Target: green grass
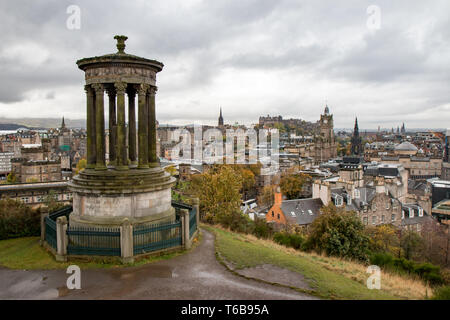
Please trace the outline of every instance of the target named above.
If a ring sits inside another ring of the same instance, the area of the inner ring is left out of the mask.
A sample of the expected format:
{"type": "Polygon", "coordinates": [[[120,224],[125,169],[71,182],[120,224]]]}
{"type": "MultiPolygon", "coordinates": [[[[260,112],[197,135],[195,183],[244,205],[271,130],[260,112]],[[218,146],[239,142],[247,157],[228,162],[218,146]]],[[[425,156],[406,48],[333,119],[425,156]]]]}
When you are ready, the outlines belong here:
{"type": "MultiPolygon", "coordinates": [[[[152,256],[143,257],[130,264],[122,264],[118,258],[114,260],[106,258],[104,260],[97,258],[83,258],[71,259],[67,262],[57,262],[51,253],[39,245],[39,237],[26,237],[4,240],[0,240],[0,266],[12,269],[19,269],[26,270],[39,269],[43,270],[52,269],[64,269],[73,264],[77,264],[81,269],[96,268],[107,268],[130,267],[138,266],[162,260],[170,259],[190,251],[179,251],[152,256]]],[[[201,240],[201,232],[190,250],[192,250],[201,240]]]]}
{"type": "Polygon", "coordinates": [[[295,255],[255,243],[246,239],[241,235],[209,226],[204,225],[205,229],[216,233],[216,250],[229,261],[235,264],[237,268],[253,267],[258,265],[267,264],[275,265],[302,274],[306,279],[313,291],[315,295],[323,298],[334,299],[399,299],[388,292],[381,290],[371,290],[361,283],[326,269],[313,261],[319,258],[314,256],[306,258],[299,255],[295,255]]]}

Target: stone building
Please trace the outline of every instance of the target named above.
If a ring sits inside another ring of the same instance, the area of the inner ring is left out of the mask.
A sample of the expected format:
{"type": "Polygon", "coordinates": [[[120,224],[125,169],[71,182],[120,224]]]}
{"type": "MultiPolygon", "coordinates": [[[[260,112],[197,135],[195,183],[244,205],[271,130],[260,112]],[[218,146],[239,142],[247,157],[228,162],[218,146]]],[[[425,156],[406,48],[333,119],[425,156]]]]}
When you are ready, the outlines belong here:
{"type": "Polygon", "coordinates": [[[57,202],[67,205],[71,204],[72,197],[72,193],[68,190],[66,182],[49,182],[45,183],[15,184],[0,185],[0,199],[8,199],[18,200],[34,208],[41,206],[44,202],[47,196],[49,196],[51,193],[57,202]]]}
{"type": "Polygon", "coordinates": [[[24,158],[14,158],[11,160],[12,166],[12,170],[15,174],[17,178],[17,183],[39,182],[58,181],[62,181],[61,168],[61,164],[60,160],[28,160],[24,158]]]}

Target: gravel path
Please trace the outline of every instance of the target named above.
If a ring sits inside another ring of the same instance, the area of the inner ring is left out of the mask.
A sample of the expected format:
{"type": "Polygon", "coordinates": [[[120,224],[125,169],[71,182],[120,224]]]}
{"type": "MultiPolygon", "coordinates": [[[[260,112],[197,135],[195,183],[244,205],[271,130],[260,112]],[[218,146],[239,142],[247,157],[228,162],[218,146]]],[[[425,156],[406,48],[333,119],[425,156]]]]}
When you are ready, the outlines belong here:
{"type": "Polygon", "coordinates": [[[224,266],[217,262],[214,252],[214,235],[202,229],[203,235],[203,240],[198,246],[190,252],[168,260],[163,260],[150,264],[138,267],[106,269],[95,269],[81,270],[81,290],[67,290],[66,281],[69,275],[63,270],[34,270],[30,271],[18,270],[0,269],[0,299],[150,299],[154,300],[159,299],[197,299],[238,300],[243,299],[256,300],[273,299],[277,300],[312,299],[316,298],[293,290],[239,277],[226,270],[224,266]]]}

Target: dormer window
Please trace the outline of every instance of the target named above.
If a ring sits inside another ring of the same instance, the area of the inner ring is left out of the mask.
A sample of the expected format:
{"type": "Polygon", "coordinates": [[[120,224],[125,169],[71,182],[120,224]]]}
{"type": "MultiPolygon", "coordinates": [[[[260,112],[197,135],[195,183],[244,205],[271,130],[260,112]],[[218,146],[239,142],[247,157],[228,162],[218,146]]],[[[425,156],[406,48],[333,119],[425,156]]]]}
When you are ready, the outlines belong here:
{"type": "Polygon", "coordinates": [[[411,208],[407,209],[409,210],[409,217],[412,218],[414,217],[414,210],[411,208]]]}

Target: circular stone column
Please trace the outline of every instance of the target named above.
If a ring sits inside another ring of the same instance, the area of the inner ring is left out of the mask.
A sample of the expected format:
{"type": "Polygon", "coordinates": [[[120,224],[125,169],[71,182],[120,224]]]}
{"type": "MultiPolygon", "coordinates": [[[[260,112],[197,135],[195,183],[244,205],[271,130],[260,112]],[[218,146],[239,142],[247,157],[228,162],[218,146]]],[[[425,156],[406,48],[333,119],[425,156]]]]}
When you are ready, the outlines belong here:
{"type": "MultiPolygon", "coordinates": [[[[117,166],[106,166],[106,163],[97,163],[97,168],[104,165],[104,170],[97,170],[91,166],[75,176],[69,184],[69,188],[73,193],[73,211],[70,216],[70,226],[104,227],[119,226],[126,217],[133,224],[150,224],[171,221],[175,220],[175,211],[171,205],[171,188],[175,181],[172,177],[161,168],[158,163],[150,168],[136,166],[134,150],[132,150],[132,159],[126,159],[127,163],[117,166]]],[[[90,95],[95,88],[100,95],[99,88],[116,87],[119,93],[117,103],[118,125],[110,129],[115,130],[116,156],[122,155],[128,146],[124,146],[124,132],[122,127],[123,119],[119,117],[124,110],[124,92],[135,95],[135,88],[146,88],[149,92],[154,92],[156,85],[156,73],[162,70],[163,64],[157,61],[138,57],[124,53],[126,36],[116,36],[118,53],[77,60],[78,67],[85,72],[86,88],[90,95]]],[[[102,108],[103,104],[97,100],[102,98],[97,95],[94,102],[89,98],[87,104],[88,114],[96,116],[96,122],[91,119],[87,126],[87,133],[89,137],[97,137],[96,141],[91,139],[87,154],[87,159],[105,159],[104,154],[99,156],[98,152],[104,152],[104,146],[98,146],[105,140],[99,138],[99,126],[103,130],[103,126],[99,123],[104,117],[102,108]],[[97,126],[92,125],[93,121],[97,126]]],[[[146,141],[144,148],[150,152],[155,152],[151,146],[157,143],[144,136],[140,141],[146,141]]],[[[149,118],[154,119],[154,114],[144,119],[146,126],[140,132],[149,132],[148,123],[149,118]]],[[[146,100],[145,114],[154,112],[154,108],[149,108],[146,100]]],[[[133,109],[132,115],[136,114],[135,103],[128,106],[133,109]]],[[[157,155],[151,153],[148,157],[154,159],[157,155]]],[[[136,124],[134,117],[130,123],[136,124]]],[[[155,139],[152,134],[150,139],[155,139]]],[[[132,149],[137,148],[133,144],[132,149]]]]}

